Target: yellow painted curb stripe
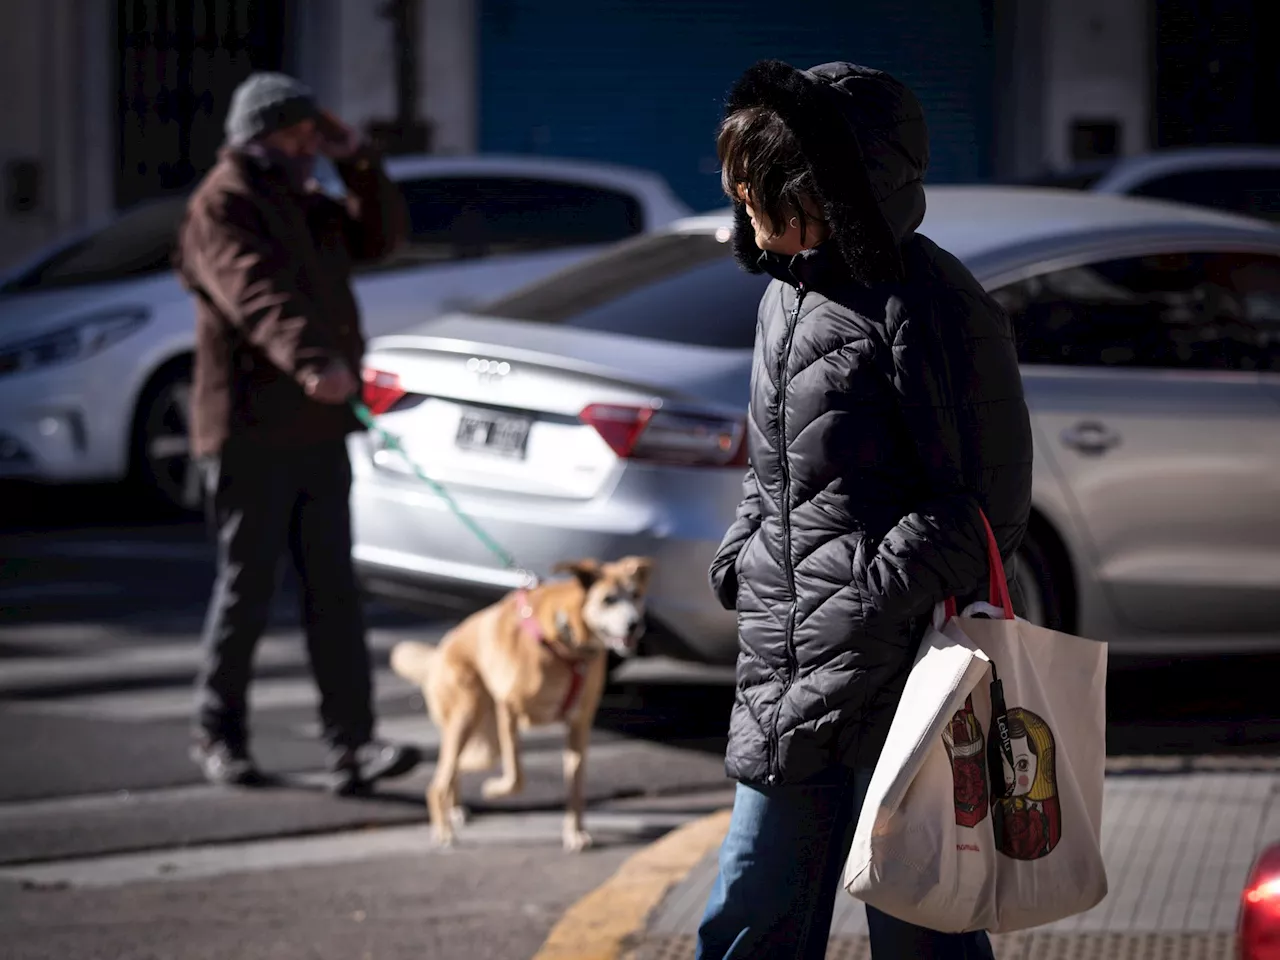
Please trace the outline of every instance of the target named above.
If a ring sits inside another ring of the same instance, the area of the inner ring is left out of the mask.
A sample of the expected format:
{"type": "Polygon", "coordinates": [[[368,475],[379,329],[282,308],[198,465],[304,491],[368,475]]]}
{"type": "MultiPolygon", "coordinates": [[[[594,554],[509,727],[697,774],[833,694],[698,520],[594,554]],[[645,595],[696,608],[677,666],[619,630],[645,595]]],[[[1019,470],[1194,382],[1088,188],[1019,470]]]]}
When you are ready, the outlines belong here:
{"type": "Polygon", "coordinates": [[[610,879],[575,903],[558,922],[533,960],[619,960],[631,936],[641,933],[648,917],[670,888],[681,881],[703,857],[721,843],[728,829],[730,810],[724,810],[695,820],[671,832],[628,858],[610,879]]]}

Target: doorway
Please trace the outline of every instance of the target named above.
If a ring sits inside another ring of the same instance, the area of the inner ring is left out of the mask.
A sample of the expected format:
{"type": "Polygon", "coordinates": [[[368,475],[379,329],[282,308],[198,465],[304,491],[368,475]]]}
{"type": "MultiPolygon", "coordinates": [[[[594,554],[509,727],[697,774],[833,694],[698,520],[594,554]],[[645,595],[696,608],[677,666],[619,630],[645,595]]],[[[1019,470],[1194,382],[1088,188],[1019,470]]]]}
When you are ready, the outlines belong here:
{"type": "Polygon", "coordinates": [[[1251,143],[1280,144],[1280,113],[1274,108],[1280,97],[1280,61],[1274,55],[1274,35],[1263,26],[1271,20],[1275,0],[1156,0],[1156,99],[1152,142],[1161,147],[1251,143]]]}

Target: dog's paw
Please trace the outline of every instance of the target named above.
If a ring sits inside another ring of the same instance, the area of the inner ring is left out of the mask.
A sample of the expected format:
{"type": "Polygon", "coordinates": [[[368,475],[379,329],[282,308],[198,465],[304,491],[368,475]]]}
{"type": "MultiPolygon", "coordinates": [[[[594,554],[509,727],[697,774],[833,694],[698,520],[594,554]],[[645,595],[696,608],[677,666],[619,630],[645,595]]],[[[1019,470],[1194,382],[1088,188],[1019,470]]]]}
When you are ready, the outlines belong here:
{"type": "Polygon", "coordinates": [[[432,838],[434,846],[441,849],[448,849],[454,846],[455,834],[452,824],[435,824],[432,829],[432,838]]]}
{"type": "Polygon", "coordinates": [[[563,843],[565,851],[573,853],[581,852],[593,845],[593,839],[587,831],[566,825],[563,834],[563,843]]]}
{"type": "Polygon", "coordinates": [[[469,817],[468,811],[463,806],[454,806],[450,812],[450,820],[451,824],[454,829],[459,829],[466,825],[469,817]]]}
{"type": "Polygon", "coordinates": [[[520,781],[511,781],[503,777],[495,777],[484,781],[482,785],[482,796],[486,799],[495,799],[513,796],[521,792],[523,785],[520,781]]]}

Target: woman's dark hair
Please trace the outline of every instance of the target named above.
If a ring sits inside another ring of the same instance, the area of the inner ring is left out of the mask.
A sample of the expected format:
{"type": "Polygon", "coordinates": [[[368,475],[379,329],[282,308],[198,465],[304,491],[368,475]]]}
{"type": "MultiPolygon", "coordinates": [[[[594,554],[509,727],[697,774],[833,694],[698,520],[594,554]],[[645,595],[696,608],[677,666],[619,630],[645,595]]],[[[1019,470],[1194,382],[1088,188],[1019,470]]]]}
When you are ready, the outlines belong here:
{"type": "Polygon", "coordinates": [[[776,237],[785,232],[787,223],[793,217],[797,218],[802,238],[813,215],[806,211],[806,201],[811,205],[819,200],[809,163],[800,150],[794,134],[774,110],[764,107],[750,107],[730,113],[721,124],[717,139],[717,150],[722,169],[722,189],[735,204],[741,202],[740,190],[745,189],[755,209],[764,214],[776,237]]]}

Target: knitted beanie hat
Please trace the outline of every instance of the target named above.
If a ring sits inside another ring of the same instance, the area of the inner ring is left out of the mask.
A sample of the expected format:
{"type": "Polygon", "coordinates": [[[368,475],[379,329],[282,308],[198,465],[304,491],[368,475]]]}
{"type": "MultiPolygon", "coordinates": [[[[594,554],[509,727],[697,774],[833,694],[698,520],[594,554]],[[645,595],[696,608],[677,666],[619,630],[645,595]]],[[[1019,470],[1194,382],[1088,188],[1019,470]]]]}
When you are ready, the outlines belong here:
{"type": "Polygon", "coordinates": [[[231,146],[241,146],[270,133],[318,116],[318,109],[312,91],[303,83],[285,74],[269,72],[255,72],[248,77],[234,90],[225,123],[226,143],[231,146]]]}

